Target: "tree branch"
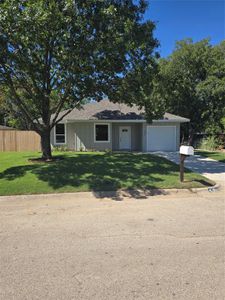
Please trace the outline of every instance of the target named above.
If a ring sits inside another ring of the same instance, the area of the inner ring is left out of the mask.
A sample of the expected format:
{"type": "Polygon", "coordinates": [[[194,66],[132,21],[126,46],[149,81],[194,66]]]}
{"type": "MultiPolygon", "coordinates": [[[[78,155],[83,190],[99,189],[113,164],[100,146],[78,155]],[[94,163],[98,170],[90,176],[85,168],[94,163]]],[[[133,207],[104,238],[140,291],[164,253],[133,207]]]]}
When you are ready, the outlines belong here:
{"type": "Polygon", "coordinates": [[[51,130],[55,125],[56,125],[67,115],[75,108],[70,108],[72,109],[67,110],[59,119],[54,121],[54,124],[53,121],[50,127],[51,130]]]}
{"type": "Polygon", "coordinates": [[[63,96],[56,107],[56,111],[54,115],[55,115],[52,121],[52,124],[54,124],[61,110],[62,109],[65,102],[68,96],[71,86],[71,84],[69,83],[66,88],[65,92],[63,96]]]}
{"type": "Polygon", "coordinates": [[[61,117],[57,120],[57,118],[59,114],[59,112],[56,117],[56,114],[52,122],[51,123],[50,129],[51,127],[51,129],[58,123],[66,116],[74,109],[75,109],[78,104],[80,104],[80,101],[78,101],[73,107],[69,109],[64,113],[63,113],[61,117]]]}
{"type": "MultiPolygon", "coordinates": [[[[32,81],[32,82],[37,94],[40,95],[41,93],[39,88],[33,75],[33,70],[32,70],[29,68],[27,68],[26,73],[27,71],[29,75],[32,81]]],[[[21,49],[19,47],[14,45],[14,47],[20,54],[20,58],[23,59],[23,53],[21,53],[21,49]]],[[[28,64],[27,63],[27,62],[23,60],[24,65],[29,66],[27,65],[31,66],[28,64]]],[[[40,65],[40,62],[38,59],[39,63],[40,65]]]]}
{"type": "Polygon", "coordinates": [[[21,99],[20,98],[17,93],[12,80],[10,76],[6,70],[6,80],[7,80],[11,91],[16,100],[18,106],[24,114],[27,119],[32,123],[35,129],[35,130],[39,131],[39,130],[35,123],[34,124],[34,120],[38,122],[36,123],[41,126],[41,125],[38,119],[37,118],[33,118],[30,114],[28,109],[21,99]]]}

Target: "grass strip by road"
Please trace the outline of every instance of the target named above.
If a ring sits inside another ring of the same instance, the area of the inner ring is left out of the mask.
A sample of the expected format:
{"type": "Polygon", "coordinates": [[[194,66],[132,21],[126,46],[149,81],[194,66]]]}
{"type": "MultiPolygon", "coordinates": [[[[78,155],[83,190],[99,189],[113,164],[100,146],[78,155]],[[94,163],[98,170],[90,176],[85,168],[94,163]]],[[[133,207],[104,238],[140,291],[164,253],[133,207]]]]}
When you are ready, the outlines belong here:
{"type": "Polygon", "coordinates": [[[201,155],[201,156],[213,159],[223,163],[225,163],[225,152],[219,151],[212,151],[202,150],[199,150],[195,151],[195,154],[201,155]]]}

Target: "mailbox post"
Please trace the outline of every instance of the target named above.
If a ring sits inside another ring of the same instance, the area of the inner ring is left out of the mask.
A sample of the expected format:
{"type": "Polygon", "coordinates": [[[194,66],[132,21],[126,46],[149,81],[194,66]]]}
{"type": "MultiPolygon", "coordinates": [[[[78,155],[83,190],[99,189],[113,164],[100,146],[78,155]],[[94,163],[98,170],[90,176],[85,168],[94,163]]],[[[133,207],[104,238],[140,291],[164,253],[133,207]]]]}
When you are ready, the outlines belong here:
{"type": "Polygon", "coordinates": [[[191,155],[194,155],[194,148],[191,146],[181,146],[180,149],[180,181],[183,182],[184,180],[184,162],[187,157],[191,155]]]}

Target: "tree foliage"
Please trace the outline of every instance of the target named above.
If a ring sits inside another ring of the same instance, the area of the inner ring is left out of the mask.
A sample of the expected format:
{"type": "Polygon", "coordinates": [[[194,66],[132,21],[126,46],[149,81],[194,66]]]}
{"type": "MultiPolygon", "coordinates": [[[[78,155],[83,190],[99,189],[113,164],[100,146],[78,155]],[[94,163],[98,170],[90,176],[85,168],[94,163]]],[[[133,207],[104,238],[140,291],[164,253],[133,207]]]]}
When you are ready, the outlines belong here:
{"type": "MultiPolygon", "coordinates": [[[[8,88],[4,86],[2,86],[2,90],[0,92],[0,115],[2,116],[2,120],[0,117],[0,124],[4,124],[14,128],[24,130],[28,130],[32,129],[32,125],[28,122],[26,118],[24,118],[23,114],[17,106],[11,99],[11,95],[8,88]]],[[[18,90],[18,95],[19,93],[22,100],[22,94],[18,90]]]]}
{"type": "Polygon", "coordinates": [[[158,92],[165,103],[165,109],[171,112],[185,117],[190,118],[192,127],[195,132],[200,131],[206,131],[213,133],[221,131],[222,127],[221,122],[222,117],[225,116],[225,42],[213,47],[207,39],[199,42],[195,43],[190,39],[177,42],[175,51],[167,58],[160,61],[160,82],[158,92]]]}
{"type": "MultiPolygon", "coordinates": [[[[130,104],[136,101],[139,106],[145,105],[145,101],[141,100],[138,85],[143,74],[146,70],[146,66],[152,66],[152,75],[153,73],[155,60],[153,55],[157,42],[153,37],[154,24],[150,21],[144,22],[143,17],[146,7],[146,1],[116,0],[105,1],[99,0],[37,0],[6,0],[0,2],[0,49],[1,53],[0,62],[0,84],[7,87],[10,109],[20,114],[30,127],[41,135],[43,155],[46,159],[51,156],[50,141],[50,131],[64,116],[59,117],[60,110],[67,108],[66,115],[74,108],[80,108],[85,99],[101,100],[105,95],[114,101],[122,101],[130,104]],[[134,89],[128,90],[133,85],[134,89]]],[[[154,117],[154,108],[152,110],[150,119],[154,117]]],[[[152,80],[150,74],[148,80],[152,80]]]]}
{"type": "Polygon", "coordinates": [[[5,110],[5,95],[4,90],[3,92],[0,88],[0,125],[3,124],[5,124],[5,113],[6,115],[5,110]]]}

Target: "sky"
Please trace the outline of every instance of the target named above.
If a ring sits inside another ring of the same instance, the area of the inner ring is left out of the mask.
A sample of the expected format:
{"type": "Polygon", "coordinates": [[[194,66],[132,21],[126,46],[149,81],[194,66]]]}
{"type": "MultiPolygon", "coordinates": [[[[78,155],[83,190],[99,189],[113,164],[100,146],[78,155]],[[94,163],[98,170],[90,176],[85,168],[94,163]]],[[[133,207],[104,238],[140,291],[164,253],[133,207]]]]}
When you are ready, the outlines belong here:
{"type": "Polygon", "coordinates": [[[156,22],[156,29],[154,35],[159,41],[161,45],[158,49],[161,57],[165,57],[172,53],[174,49],[176,41],[187,38],[192,38],[195,42],[204,38],[211,38],[211,44],[214,45],[219,43],[225,39],[225,0],[149,0],[149,6],[145,14],[145,19],[149,19],[156,22]]]}

